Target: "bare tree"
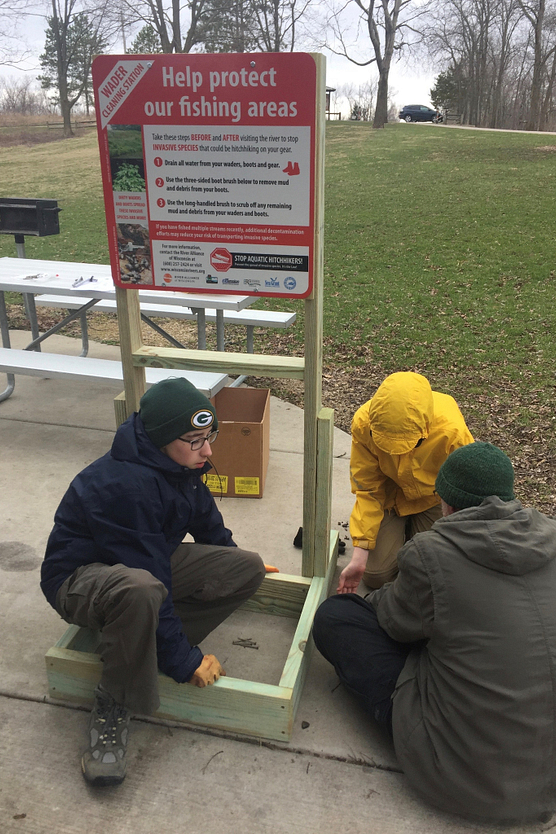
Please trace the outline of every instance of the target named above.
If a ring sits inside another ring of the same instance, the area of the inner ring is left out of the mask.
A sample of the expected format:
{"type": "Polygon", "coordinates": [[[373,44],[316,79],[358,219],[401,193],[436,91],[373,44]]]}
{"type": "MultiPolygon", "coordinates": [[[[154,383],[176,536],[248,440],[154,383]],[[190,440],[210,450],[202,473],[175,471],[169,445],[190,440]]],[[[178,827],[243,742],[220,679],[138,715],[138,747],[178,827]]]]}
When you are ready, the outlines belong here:
{"type": "Polygon", "coordinates": [[[34,88],[32,79],[27,77],[21,78],[8,77],[0,79],[0,112],[22,115],[33,115],[52,112],[52,108],[42,91],[34,88]]]}
{"type": "Polygon", "coordinates": [[[552,95],[556,71],[555,58],[556,44],[554,40],[554,30],[556,13],[553,4],[544,0],[518,0],[519,5],[531,28],[533,44],[533,59],[529,113],[527,128],[531,130],[538,130],[543,129],[552,95]]]}
{"type": "Polygon", "coordinates": [[[254,30],[255,48],[261,51],[268,52],[293,51],[295,46],[298,24],[305,16],[313,0],[264,0],[260,3],[255,0],[252,4],[255,24],[254,30]]]}
{"type": "Polygon", "coordinates": [[[358,66],[365,66],[376,64],[378,75],[378,84],[373,126],[377,128],[383,127],[388,117],[388,89],[390,69],[394,56],[399,57],[406,50],[417,44],[421,38],[419,22],[425,17],[429,1],[421,2],[414,0],[346,0],[342,6],[331,9],[327,22],[327,27],[333,37],[324,44],[335,54],[343,55],[358,66]],[[358,26],[354,43],[352,36],[352,31],[346,21],[347,16],[354,11],[358,14],[358,26]],[[361,37],[363,30],[370,42],[369,46],[371,54],[360,57],[361,37]]]}
{"type": "Polygon", "coordinates": [[[177,0],[120,0],[127,11],[127,19],[137,24],[152,26],[158,35],[163,53],[189,53],[200,41],[200,26],[209,0],[188,0],[184,4],[177,0]]]}
{"type": "Polygon", "coordinates": [[[521,127],[534,130],[545,129],[553,116],[553,106],[556,84],[556,0],[435,0],[431,4],[431,22],[427,35],[427,43],[434,57],[445,70],[436,81],[445,84],[446,72],[462,94],[462,113],[465,120],[479,125],[521,127]]]}
{"type": "Polygon", "coordinates": [[[437,0],[431,5],[430,16],[431,23],[427,31],[427,43],[433,55],[447,70],[438,80],[449,81],[457,93],[458,107],[465,122],[496,127],[502,125],[504,105],[503,98],[509,70],[517,55],[519,45],[515,35],[523,16],[517,0],[437,0]]]}
{"type": "Polygon", "coordinates": [[[22,44],[19,26],[32,6],[32,0],[0,0],[0,65],[16,67],[20,62],[29,56],[29,51],[24,48],[22,44]]]}

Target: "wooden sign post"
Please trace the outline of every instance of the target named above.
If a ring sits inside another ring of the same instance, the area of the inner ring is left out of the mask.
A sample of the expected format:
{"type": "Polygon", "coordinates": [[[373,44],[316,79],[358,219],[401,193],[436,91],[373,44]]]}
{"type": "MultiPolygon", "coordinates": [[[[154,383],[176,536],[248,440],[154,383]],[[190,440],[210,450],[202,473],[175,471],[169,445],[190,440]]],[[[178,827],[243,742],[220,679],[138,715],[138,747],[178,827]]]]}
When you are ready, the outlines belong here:
{"type": "MultiPolygon", "coordinates": [[[[316,607],[327,596],[338,553],[338,532],[330,532],[333,411],[322,407],[323,197],[325,101],[325,60],[322,55],[269,53],[238,55],[99,56],[93,66],[113,275],[115,279],[125,391],[115,401],[117,423],[136,411],[145,388],[146,366],[304,380],[303,575],[269,574],[246,608],[299,619],[295,634],[278,686],[225,677],[204,690],[180,685],[162,675],[160,716],[271,739],[289,740],[312,648],[311,629],[316,607]],[[163,291],[180,289],[305,298],[305,358],[149,347],[142,344],[137,287],[146,285],[163,291]],[[111,125],[115,135],[136,124],[142,125],[142,164],[135,163],[145,191],[129,192],[119,188],[134,182],[124,178],[114,150],[122,137],[107,136],[111,125]],[[143,250],[139,259],[129,242],[133,234],[143,250]]],[[[91,700],[100,673],[99,636],[72,626],[46,657],[51,696],[73,700],[91,700]]]]}

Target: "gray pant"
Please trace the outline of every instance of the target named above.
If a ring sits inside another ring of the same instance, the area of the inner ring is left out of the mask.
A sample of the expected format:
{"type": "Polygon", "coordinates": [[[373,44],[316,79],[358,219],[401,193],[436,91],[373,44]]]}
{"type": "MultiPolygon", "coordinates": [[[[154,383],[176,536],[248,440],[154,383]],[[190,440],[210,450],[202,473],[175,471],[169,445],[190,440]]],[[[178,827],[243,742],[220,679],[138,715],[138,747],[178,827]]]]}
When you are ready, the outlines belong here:
{"type": "MultiPolygon", "coordinates": [[[[99,562],[78,568],[61,586],[56,601],[57,612],[69,623],[102,631],[101,653],[103,662],[101,685],[120,704],[135,712],[146,714],[155,712],[159,705],[156,636],[159,609],[167,594],[166,587],[148,571],[126,567],[120,564],[109,566],[99,562]]],[[[184,632],[192,646],[200,642],[258,589],[265,575],[264,565],[259,554],[235,548],[188,543],[179,545],[171,557],[172,579],[172,595],[176,612],[181,618],[184,632]]]]}

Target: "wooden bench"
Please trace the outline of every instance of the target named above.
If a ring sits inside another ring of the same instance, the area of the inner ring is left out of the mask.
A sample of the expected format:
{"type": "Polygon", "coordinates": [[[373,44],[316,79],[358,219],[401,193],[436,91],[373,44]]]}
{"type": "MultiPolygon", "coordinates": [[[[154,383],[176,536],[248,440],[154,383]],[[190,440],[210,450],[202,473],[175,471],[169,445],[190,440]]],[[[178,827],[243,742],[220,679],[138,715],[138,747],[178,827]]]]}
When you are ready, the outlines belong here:
{"type": "MultiPolygon", "coordinates": [[[[0,372],[11,374],[20,374],[50,378],[62,378],[75,380],[88,379],[123,382],[122,365],[119,361],[61,354],[46,353],[20,349],[0,348],[0,372]]],[[[169,377],[185,377],[208,397],[212,397],[229,382],[229,377],[225,374],[150,367],[146,369],[146,381],[149,386],[169,377]]]]}
{"type": "MultiPolygon", "coordinates": [[[[248,308],[240,311],[222,310],[224,323],[245,326],[247,333],[247,353],[254,353],[254,327],[286,328],[295,322],[297,313],[261,310],[253,310],[248,308]]],[[[162,330],[151,322],[150,317],[157,317],[187,320],[198,320],[196,311],[188,307],[141,301],[141,318],[158,332],[162,330]]],[[[79,298],[74,296],[48,295],[36,295],[35,300],[35,306],[68,309],[77,309],[92,299],[79,298]]],[[[98,312],[113,313],[117,312],[115,300],[100,300],[91,309],[98,312]]],[[[217,322],[217,311],[213,309],[205,309],[204,314],[205,322],[217,322]]],[[[169,337],[163,330],[162,335],[169,337]]]]}

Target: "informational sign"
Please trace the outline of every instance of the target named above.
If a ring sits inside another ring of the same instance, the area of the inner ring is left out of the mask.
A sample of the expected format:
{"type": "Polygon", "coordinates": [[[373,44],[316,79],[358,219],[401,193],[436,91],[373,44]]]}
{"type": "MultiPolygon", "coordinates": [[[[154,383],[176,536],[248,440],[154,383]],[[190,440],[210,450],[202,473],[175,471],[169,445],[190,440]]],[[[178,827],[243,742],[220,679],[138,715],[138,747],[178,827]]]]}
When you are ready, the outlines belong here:
{"type": "Polygon", "coordinates": [[[315,164],[316,65],[311,55],[302,53],[261,53],[253,54],[183,54],[139,56],[99,55],[92,64],[112,271],[117,285],[127,287],[246,294],[303,298],[311,293],[313,280],[315,164]]]}

